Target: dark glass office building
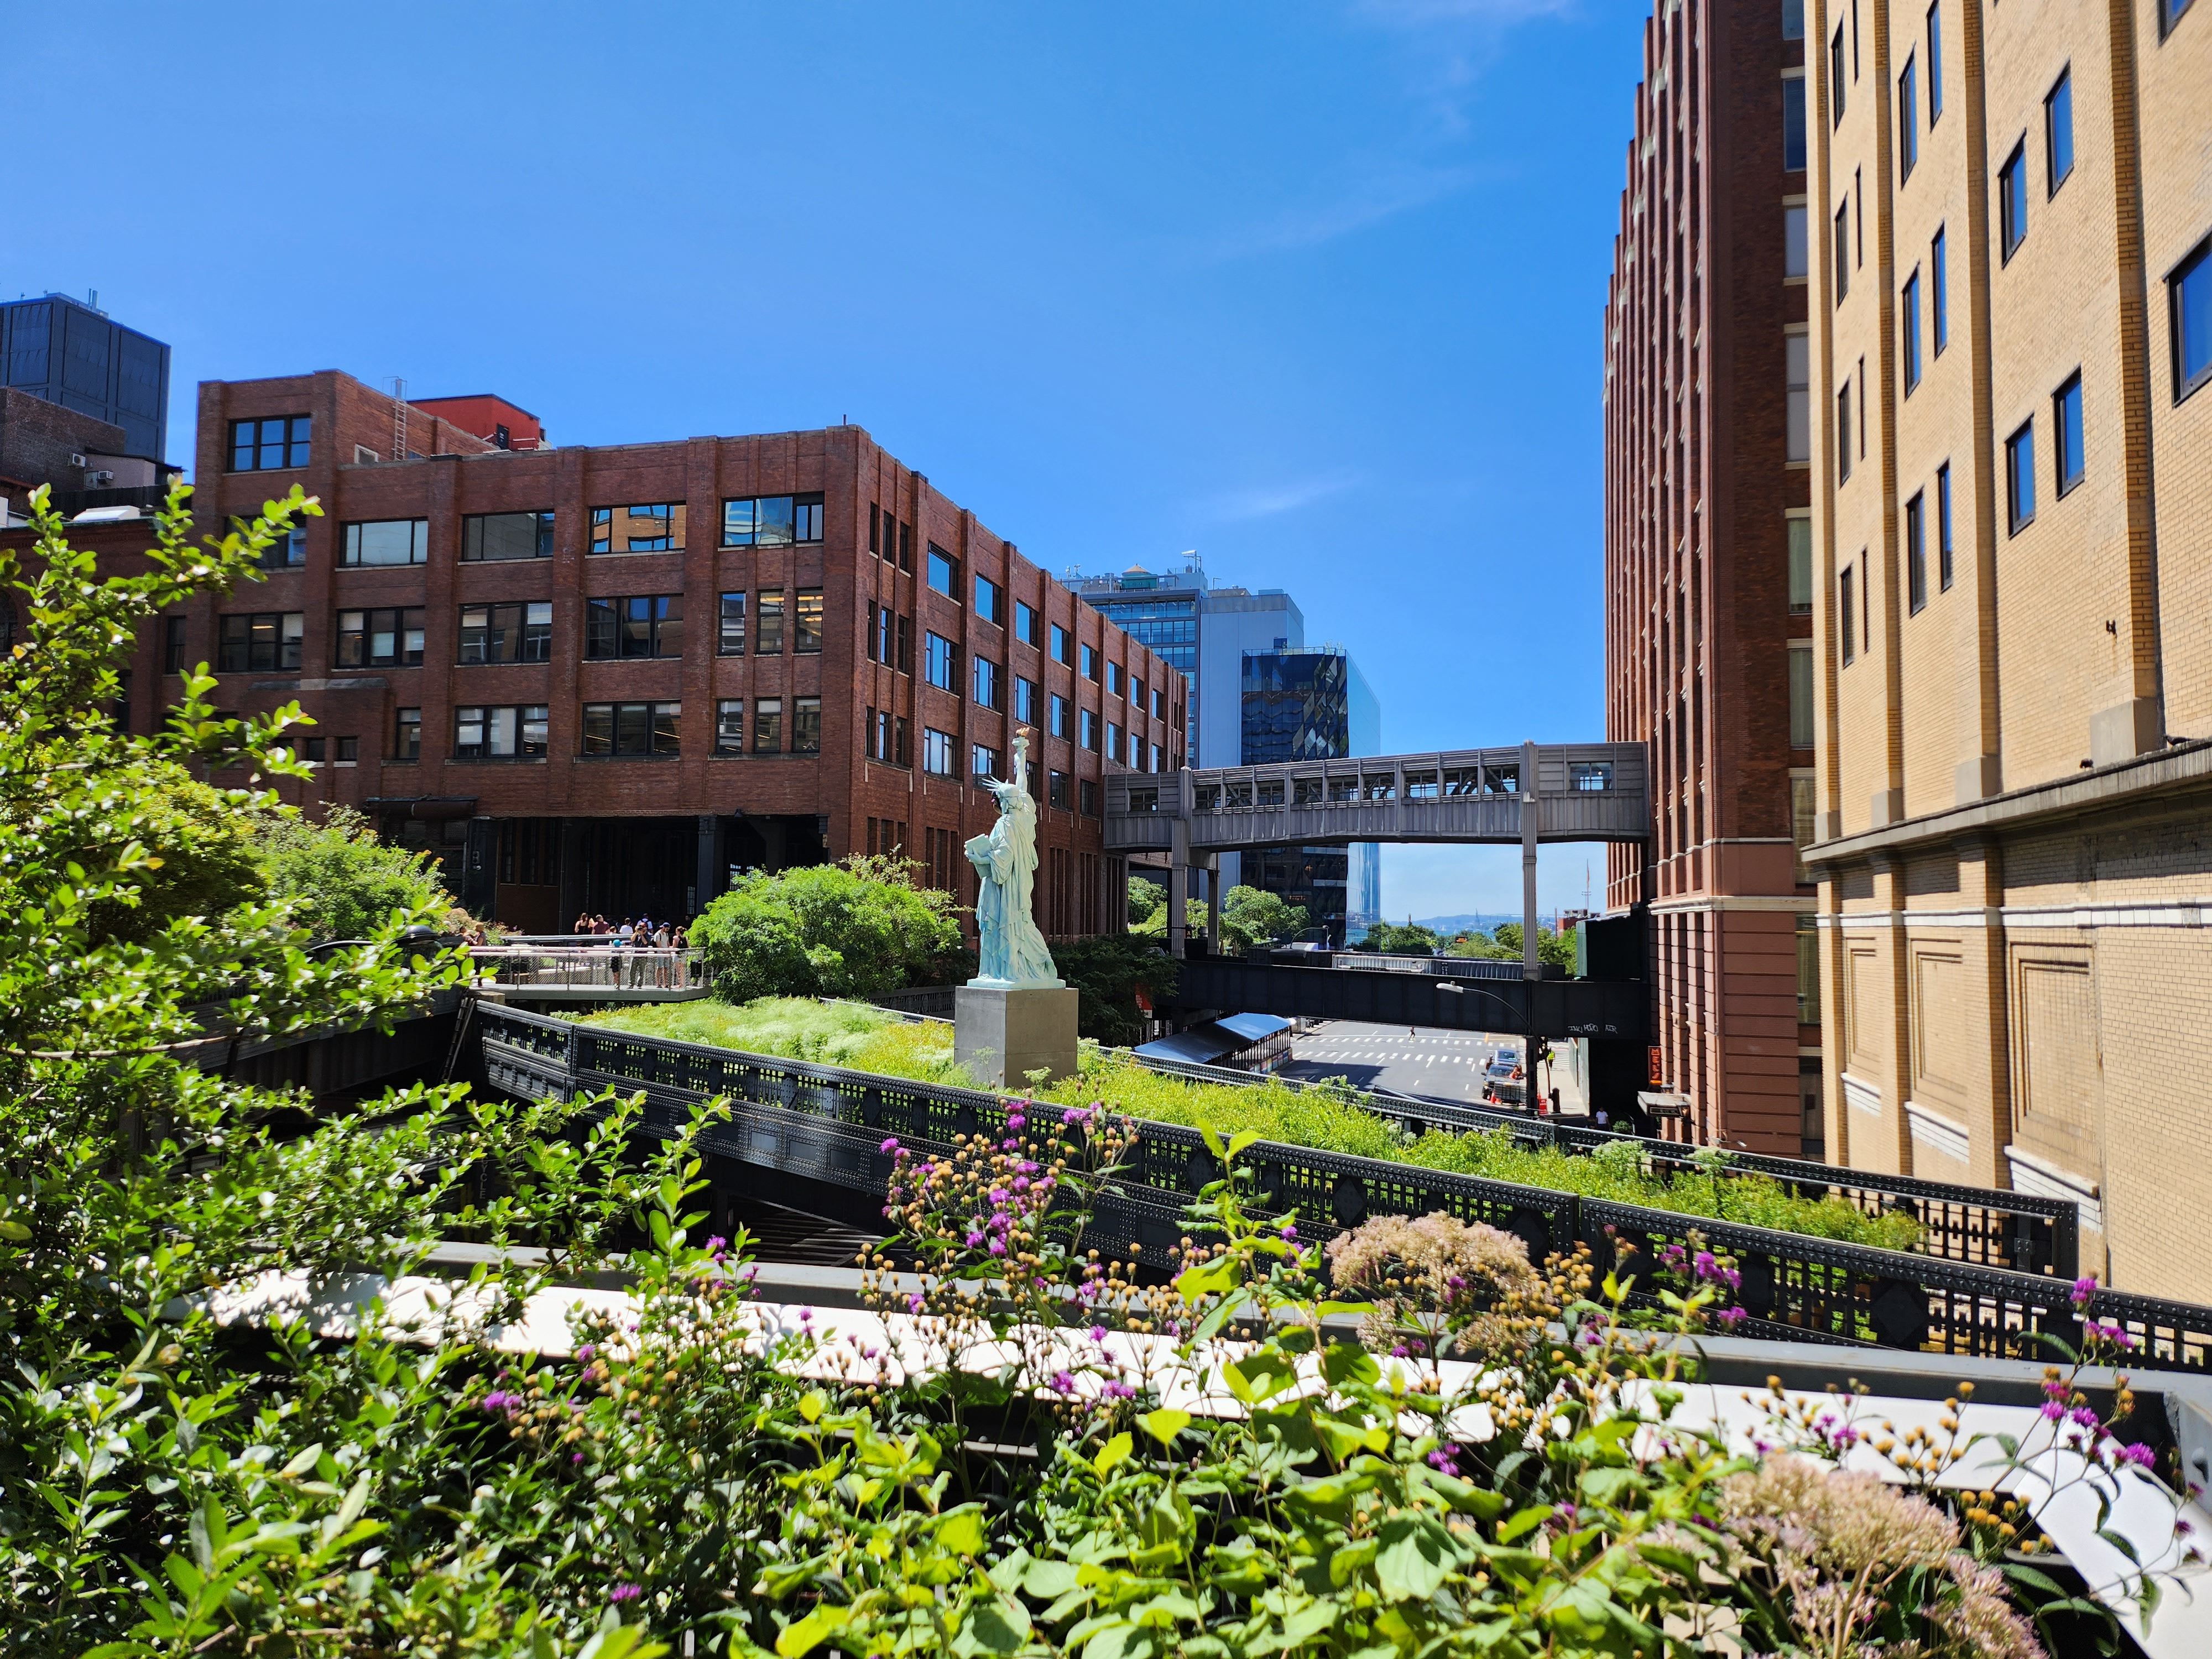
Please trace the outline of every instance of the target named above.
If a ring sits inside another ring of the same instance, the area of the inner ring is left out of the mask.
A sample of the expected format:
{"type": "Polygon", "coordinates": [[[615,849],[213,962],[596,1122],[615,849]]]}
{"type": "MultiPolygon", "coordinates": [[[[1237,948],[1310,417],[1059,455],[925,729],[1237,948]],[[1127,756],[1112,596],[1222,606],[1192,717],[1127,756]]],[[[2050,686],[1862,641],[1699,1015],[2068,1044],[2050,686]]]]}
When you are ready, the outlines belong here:
{"type": "MultiPolygon", "coordinates": [[[[1349,655],[1339,650],[1286,648],[1244,653],[1242,671],[1242,763],[1250,765],[1345,757],[1378,751],[1379,707],[1349,655]]],[[[1243,856],[1241,879],[1307,909],[1310,927],[1326,931],[1331,943],[1342,944],[1379,918],[1379,848],[1372,843],[1353,845],[1271,848],[1243,856]]]]}
{"type": "Polygon", "coordinates": [[[123,428],[125,453],[164,462],[171,350],[167,344],[113,321],[105,313],[66,295],[52,295],[0,304],[0,371],[6,385],[123,428]]]}

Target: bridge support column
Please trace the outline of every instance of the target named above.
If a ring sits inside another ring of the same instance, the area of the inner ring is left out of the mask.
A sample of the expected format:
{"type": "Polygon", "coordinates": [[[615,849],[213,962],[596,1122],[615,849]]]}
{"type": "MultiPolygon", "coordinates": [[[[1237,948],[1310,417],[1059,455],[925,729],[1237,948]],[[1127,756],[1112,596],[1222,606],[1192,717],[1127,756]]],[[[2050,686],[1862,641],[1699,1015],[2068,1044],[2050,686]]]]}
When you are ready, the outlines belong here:
{"type": "Polygon", "coordinates": [[[1222,956],[1221,912],[1220,854],[1208,854],[1206,862],[1208,915],[1207,948],[1211,955],[1222,956]]]}
{"type": "Polygon", "coordinates": [[[695,913],[702,911],[720,894],[725,871],[720,846],[720,818],[717,814],[703,813],[696,815],[697,844],[692,907],[695,913]]]}
{"type": "Polygon", "coordinates": [[[1523,915],[1523,978],[1532,981],[1541,978],[1537,933],[1537,876],[1539,815],[1537,781],[1537,745],[1532,741],[1523,744],[1519,784],[1522,859],[1523,915]]]}
{"type": "Polygon", "coordinates": [[[1168,946],[1170,956],[1180,960],[1186,955],[1187,936],[1186,921],[1189,887],[1188,829],[1186,821],[1178,817],[1172,824],[1167,900],[1168,908],[1167,928],[1168,946]]]}

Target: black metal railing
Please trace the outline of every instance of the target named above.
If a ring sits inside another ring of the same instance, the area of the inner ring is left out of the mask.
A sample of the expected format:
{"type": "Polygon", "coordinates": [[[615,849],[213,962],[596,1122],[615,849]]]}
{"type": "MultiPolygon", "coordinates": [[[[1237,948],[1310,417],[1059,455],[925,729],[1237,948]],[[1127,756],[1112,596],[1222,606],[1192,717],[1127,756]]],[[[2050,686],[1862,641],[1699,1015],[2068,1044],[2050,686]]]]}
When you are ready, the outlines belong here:
{"type": "MultiPolygon", "coordinates": [[[[2077,1342],[2081,1328],[2069,1277],[1860,1245],[1278,1143],[1258,1142],[1243,1156],[1269,1209],[1297,1219],[1309,1237],[1322,1237],[1376,1214],[1443,1212],[1505,1228],[1524,1239],[1534,1258],[1586,1243],[1602,1267],[1634,1260],[1648,1266],[1694,1234],[1738,1263],[1747,1334],[1960,1354],[2038,1357],[2045,1334],[2077,1342]]],[[[997,1095],[574,1024],[518,1009],[486,1006],[479,1016],[485,1079],[493,1088],[532,1098],[562,1098],[604,1088],[646,1093],[647,1129],[672,1133],[696,1100],[720,1094],[732,1102],[732,1119],[708,1132],[704,1150],[861,1192],[882,1194],[893,1165],[885,1139],[930,1152],[949,1150],[954,1136],[1003,1129],[1008,1103],[997,1095]]],[[[1101,1198],[1089,1240],[1103,1250],[1136,1249],[1162,1266],[1183,1231],[1182,1207],[1218,1171],[1197,1131],[1143,1121],[1120,1176],[1101,1198]]],[[[2149,1369],[2212,1369],[2212,1309],[2099,1291],[2087,1311],[2130,1329],[2140,1345],[2131,1362],[2149,1369]]],[[[1686,1169],[1685,1148],[1647,1141],[1686,1169]]],[[[1869,1194],[1891,1177],[1850,1176],[1869,1194]]],[[[1851,1173],[1817,1165],[1824,1186],[1851,1173]]],[[[1964,1212],[1981,1199],[1946,1200],[1964,1212]]]]}

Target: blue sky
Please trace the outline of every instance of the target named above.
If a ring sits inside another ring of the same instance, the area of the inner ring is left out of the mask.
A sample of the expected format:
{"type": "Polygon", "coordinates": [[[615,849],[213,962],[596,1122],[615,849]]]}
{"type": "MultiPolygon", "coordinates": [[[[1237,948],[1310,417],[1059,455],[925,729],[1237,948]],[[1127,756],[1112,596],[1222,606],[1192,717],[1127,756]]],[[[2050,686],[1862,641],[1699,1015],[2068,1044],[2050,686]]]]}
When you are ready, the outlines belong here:
{"type": "MultiPolygon", "coordinates": [[[[417,396],[495,390],[541,416],[556,443],[618,442],[856,422],[1048,568],[1116,568],[1199,550],[1217,577],[1291,591],[1316,637],[1347,643],[1381,699],[1387,746],[1412,749],[1601,735],[1601,319],[1645,8],[1629,0],[1358,0],[1341,4],[386,6],[29,9],[10,27],[9,172],[38,188],[0,243],[0,293],[100,290],[106,309],[174,346],[171,451],[185,453],[196,381],[337,367],[373,382],[397,373],[417,396]]],[[[1384,906],[1399,915],[1517,908],[1517,853],[1388,848],[1384,906]]],[[[1544,903],[1577,903],[1598,848],[1546,854],[1544,903]]]]}

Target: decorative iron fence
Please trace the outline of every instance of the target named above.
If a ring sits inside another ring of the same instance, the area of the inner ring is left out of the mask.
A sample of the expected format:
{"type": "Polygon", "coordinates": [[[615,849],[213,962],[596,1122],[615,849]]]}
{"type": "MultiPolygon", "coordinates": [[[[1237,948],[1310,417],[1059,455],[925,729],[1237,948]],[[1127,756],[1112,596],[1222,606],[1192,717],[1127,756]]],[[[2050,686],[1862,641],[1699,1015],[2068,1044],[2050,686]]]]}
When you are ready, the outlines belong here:
{"type": "MultiPolygon", "coordinates": [[[[1749,1334],[1802,1340],[1961,1354],[2037,1356],[2042,1334],[2078,1340],[2079,1320],[2069,1278],[1858,1245],[1265,1141],[1244,1154],[1267,1204],[1318,1237],[1376,1214],[1445,1212],[1515,1231],[1537,1256],[1587,1243],[1602,1268],[1636,1256],[1647,1264],[1693,1233],[1738,1261],[1749,1334]]],[[[882,1194],[892,1166],[886,1137],[925,1152],[949,1151],[953,1136],[1001,1129],[1007,1104],[991,1094],[587,1027],[512,1008],[485,1006],[478,1015],[485,1079],[492,1087],[531,1098],[562,1098],[605,1088],[646,1093],[648,1130],[672,1133],[697,1099],[721,1094],[732,1103],[732,1119],[708,1132],[705,1150],[865,1193],[882,1194]]],[[[1126,1166],[1099,1206],[1089,1242],[1164,1264],[1183,1231],[1182,1207],[1218,1171],[1196,1131],[1142,1121],[1126,1166]]],[[[2137,1336],[2136,1364],[2150,1369],[2212,1370],[2212,1309],[2098,1291],[2087,1310],[2137,1336]]]]}

